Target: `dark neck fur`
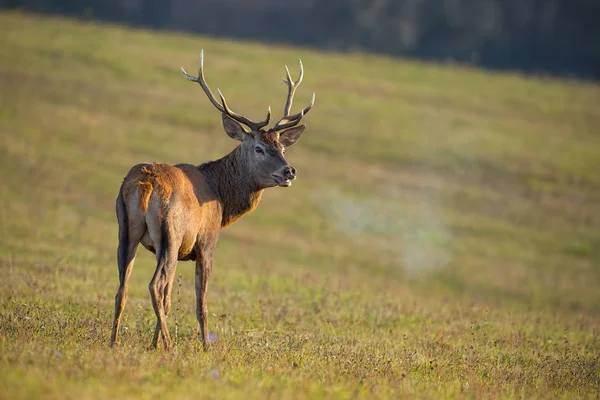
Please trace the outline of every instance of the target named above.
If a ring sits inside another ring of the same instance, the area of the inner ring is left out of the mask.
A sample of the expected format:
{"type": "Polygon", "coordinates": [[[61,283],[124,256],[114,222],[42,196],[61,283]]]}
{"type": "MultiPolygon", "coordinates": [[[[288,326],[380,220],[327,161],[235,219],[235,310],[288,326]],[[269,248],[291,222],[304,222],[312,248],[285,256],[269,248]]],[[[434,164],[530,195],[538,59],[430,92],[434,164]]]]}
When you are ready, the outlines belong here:
{"type": "Polygon", "coordinates": [[[247,168],[243,152],[239,146],[230,153],[220,159],[202,164],[198,167],[199,171],[206,177],[208,185],[216,195],[220,201],[223,209],[221,226],[224,227],[234,222],[248,212],[252,211],[258,204],[261,198],[263,190],[254,179],[247,168]]]}

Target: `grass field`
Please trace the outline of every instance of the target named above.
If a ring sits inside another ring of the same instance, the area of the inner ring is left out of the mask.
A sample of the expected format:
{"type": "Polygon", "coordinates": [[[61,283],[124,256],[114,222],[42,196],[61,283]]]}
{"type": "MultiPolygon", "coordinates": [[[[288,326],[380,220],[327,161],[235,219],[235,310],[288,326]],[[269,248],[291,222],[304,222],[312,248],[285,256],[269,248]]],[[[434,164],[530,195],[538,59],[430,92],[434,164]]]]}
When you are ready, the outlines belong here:
{"type": "Polygon", "coordinates": [[[597,398],[600,394],[600,89],[597,85],[400,61],[361,54],[340,55],[177,34],[154,33],[83,22],[0,12],[0,201],[0,399],[191,398],[237,399],[326,398],[597,398]],[[153,255],[141,248],[134,268],[121,345],[111,351],[108,344],[118,278],[116,263],[117,225],[113,207],[119,186],[130,165],[145,161],[201,163],[222,156],[236,145],[222,130],[221,119],[199,87],[184,80],[178,66],[195,72],[199,50],[204,50],[208,84],[223,91],[233,109],[258,120],[270,104],[278,117],[285,101],[284,63],[296,74],[298,57],[304,61],[305,79],[297,94],[294,111],[318,94],[303,137],[286,155],[300,176],[291,188],[267,190],[257,210],[222,232],[209,289],[210,328],[216,341],[208,354],[199,345],[194,306],[193,262],[180,262],[169,325],[176,344],[172,352],[148,350],[155,322],[147,287],[155,268],[153,255]]]}

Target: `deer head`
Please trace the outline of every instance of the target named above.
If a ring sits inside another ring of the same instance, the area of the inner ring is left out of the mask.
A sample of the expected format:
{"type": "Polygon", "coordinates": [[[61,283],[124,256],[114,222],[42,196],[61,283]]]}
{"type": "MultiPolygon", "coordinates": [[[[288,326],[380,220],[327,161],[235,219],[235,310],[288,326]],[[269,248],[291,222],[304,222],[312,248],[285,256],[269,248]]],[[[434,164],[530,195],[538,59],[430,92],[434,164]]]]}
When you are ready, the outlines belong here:
{"type": "Polygon", "coordinates": [[[296,170],[285,159],[285,148],[294,144],[304,131],[305,125],[298,125],[302,118],[311,108],[314,103],[315,97],[314,93],[308,106],[295,115],[289,115],[295,91],[303,79],[303,66],[300,60],[300,71],[298,79],[294,82],[286,65],[286,76],[283,80],[289,89],[284,110],[283,116],[271,129],[264,129],[269,123],[271,115],[271,110],[269,106],[265,120],[258,122],[254,122],[240,114],[233,112],[228,106],[224,96],[218,88],[220,102],[216,99],[205,80],[203,70],[203,50],[201,51],[197,78],[187,74],[182,66],[181,71],[188,80],[199,83],[210,101],[222,114],[223,127],[228,136],[241,142],[238,149],[244,165],[259,185],[264,188],[275,186],[288,187],[296,177],[296,170]],[[245,129],[243,125],[250,129],[245,129]]]}

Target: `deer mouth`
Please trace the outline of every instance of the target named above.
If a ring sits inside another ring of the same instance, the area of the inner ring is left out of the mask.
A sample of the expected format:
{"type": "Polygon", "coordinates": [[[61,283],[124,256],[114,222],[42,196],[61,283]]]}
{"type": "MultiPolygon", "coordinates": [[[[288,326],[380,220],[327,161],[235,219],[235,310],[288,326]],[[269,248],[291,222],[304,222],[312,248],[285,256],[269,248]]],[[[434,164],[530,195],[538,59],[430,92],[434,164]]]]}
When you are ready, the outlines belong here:
{"type": "Polygon", "coordinates": [[[272,176],[274,179],[276,184],[281,187],[287,187],[291,186],[292,183],[290,179],[285,178],[276,174],[272,174],[272,176]]]}

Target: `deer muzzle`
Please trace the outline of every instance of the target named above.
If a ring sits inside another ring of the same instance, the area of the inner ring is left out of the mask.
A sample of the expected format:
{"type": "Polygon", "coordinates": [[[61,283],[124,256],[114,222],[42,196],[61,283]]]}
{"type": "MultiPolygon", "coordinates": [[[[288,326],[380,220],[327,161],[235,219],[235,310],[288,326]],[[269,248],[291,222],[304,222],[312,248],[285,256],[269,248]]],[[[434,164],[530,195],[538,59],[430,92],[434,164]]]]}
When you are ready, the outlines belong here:
{"type": "Polygon", "coordinates": [[[283,168],[278,173],[272,174],[272,175],[277,185],[282,187],[286,187],[291,186],[291,181],[296,178],[296,169],[288,165],[283,168]]]}

